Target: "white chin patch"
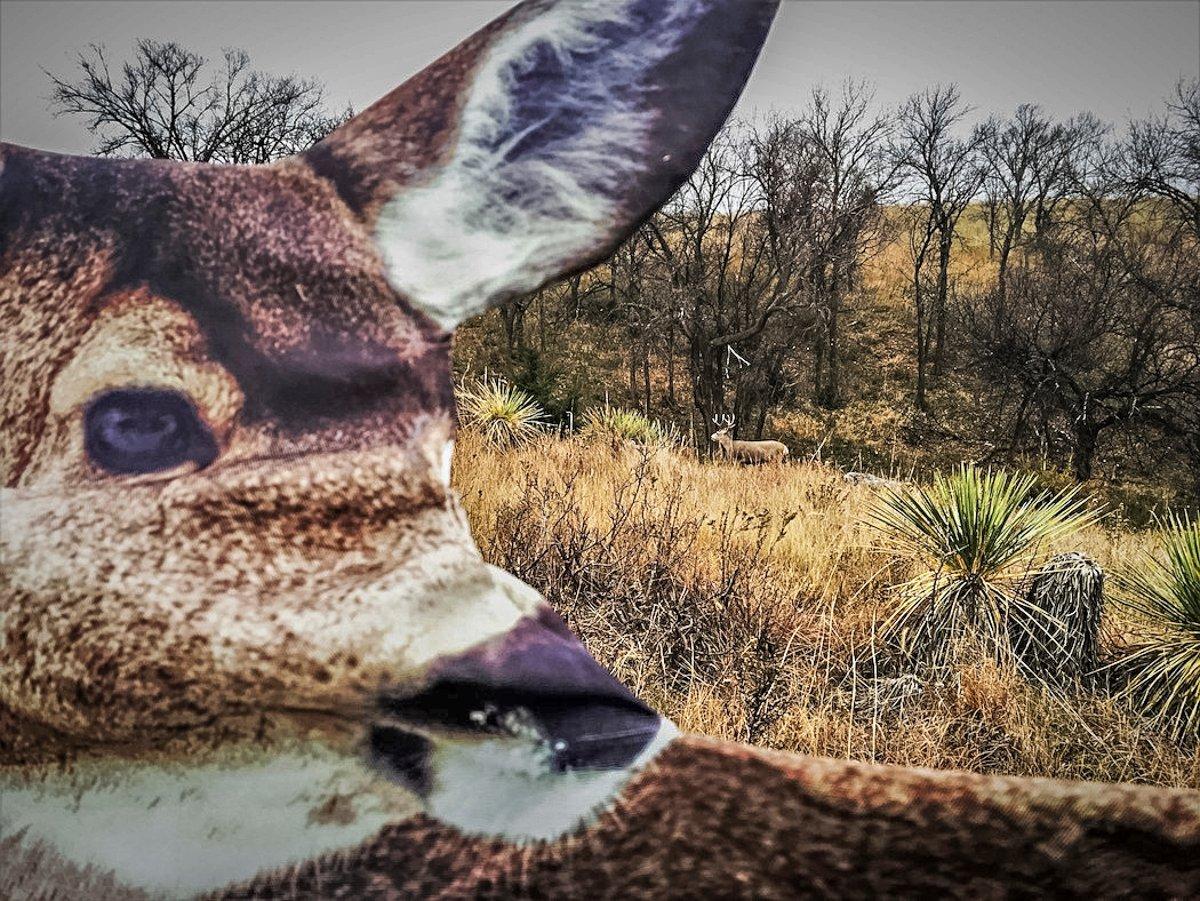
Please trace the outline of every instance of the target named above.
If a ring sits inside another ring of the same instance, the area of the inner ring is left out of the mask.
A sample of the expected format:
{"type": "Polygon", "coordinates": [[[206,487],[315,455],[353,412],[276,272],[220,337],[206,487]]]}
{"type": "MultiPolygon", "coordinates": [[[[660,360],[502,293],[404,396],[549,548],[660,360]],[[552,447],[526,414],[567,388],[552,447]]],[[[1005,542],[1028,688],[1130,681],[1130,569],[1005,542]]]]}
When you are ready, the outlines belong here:
{"type": "Polygon", "coordinates": [[[76,866],[108,873],[121,885],[168,897],[191,896],[245,880],[262,871],[304,861],[334,850],[357,846],[387,825],[415,814],[420,808],[414,796],[365,769],[357,758],[315,747],[274,756],[217,762],[201,766],[165,765],[81,766],[69,774],[52,774],[32,785],[0,785],[0,840],[20,833],[26,847],[46,846],[76,866]]]}
{"type": "Polygon", "coordinates": [[[613,769],[554,772],[547,750],[528,740],[507,737],[481,741],[437,741],[430,762],[434,782],[425,802],[428,814],[469,834],[500,838],[518,843],[557,839],[593,822],[632,777],[643,768],[679,734],[675,725],[664,718],[655,737],[629,766],[613,769]]]}

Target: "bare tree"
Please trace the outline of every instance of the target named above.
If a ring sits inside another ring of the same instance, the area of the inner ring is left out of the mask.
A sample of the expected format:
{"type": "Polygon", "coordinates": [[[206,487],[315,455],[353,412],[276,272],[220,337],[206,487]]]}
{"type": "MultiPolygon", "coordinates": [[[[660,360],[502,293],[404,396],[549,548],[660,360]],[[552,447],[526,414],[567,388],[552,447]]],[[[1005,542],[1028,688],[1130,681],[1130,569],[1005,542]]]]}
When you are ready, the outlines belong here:
{"type": "Polygon", "coordinates": [[[755,278],[762,254],[738,252],[741,244],[753,235],[748,226],[754,214],[753,199],[747,191],[739,143],[732,130],[727,129],[716,139],[690,179],[646,225],[658,286],[652,295],[665,307],[686,343],[693,402],[699,421],[693,436],[699,447],[705,446],[705,423],[726,408],[727,346],[738,337],[739,323],[735,321],[739,300],[747,301],[760,296],[761,280],[755,278]]]}
{"type": "Polygon", "coordinates": [[[950,264],[958,222],[983,183],[984,171],[976,153],[983,134],[978,130],[964,139],[955,133],[968,110],[962,103],[956,85],[934,87],[910,98],[899,111],[894,155],[905,177],[910,199],[908,230],[916,321],[916,366],[915,405],[922,410],[927,406],[926,393],[931,359],[933,374],[940,377],[944,368],[950,264]],[[927,268],[935,266],[931,304],[927,268]]]}
{"type": "Polygon", "coordinates": [[[662,314],[642,320],[656,333],[673,331],[685,340],[694,409],[693,432],[699,446],[707,446],[707,426],[715,414],[733,412],[760,433],[770,406],[778,400],[791,344],[785,337],[801,322],[812,301],[803,289],[804,268],[797,259],[797,224],[776,204],[782,200],[765,186],[768,182],[782,190],[795,172],[782,160],[788,141],[774,139],[792,127],[778,121],[759,132],[741,126],[727,129],[714,144],[693,176],[647,225],[649,280],[643,294],[662,314]]]}
{"type": "MultiPolygon", "coordinates": [[[[1151,202],[1140,204],[1142,231],[1156,239],[1157,253],[1126,256],[1131,275],[1143,289],[1160,298],[1172,310],[1184,335],[1192,335],[1190,355],[1193,364],[1200,353],[1200,80],[1179,81],[1163,115],[1130,125],[1129,136],[1116,165],[1123,175],[1126,190],[1151,202]]],[[[1193,473],[1195,495],[1200,498],[1200,373],[1174,403],[1152,410],[1157,425],[1180,443],[1193,473]]]]}
{"type": "Polygon", "coordinates": [[[772,115],[761,125],[747,129],[746,163],[749,188],[755,197],[756,216],[752,219],[769,273],[770,297],[737,337],[743,352],[752,355],[755,365],[738,369],[738,394],[734,411],[740,424],[754,423],[753,435],[760,438],[770,409],[792,399],[799,380],[795,349],[819,335],[821,322],[817,314],[820,300],[814,293],[815,223],[822,208],[819,201],[825,192],[828,167],[801,120],[772,115]]]}
{"type": "Polygon", "coordinates": [[[265,163],[306,149],[350,116],[349,110],[333,115],[325,110],[323,86],[315,79],[268,75],[251,69],[248,54],[239,50],[225,50],[221,66],[212,69],[205,58],[173,42],[162,42],[138,40],[132,60],[121,65],[119,72],[113,73],[101,45],[92,45],[78,56],[79,78],[70,79],[47,73],[53,83],[52,104],[57,114],[83,116],[88,129],[98,137],[97,154],[108,156],[135,156],[203,162],[245,164],[265,163]]]}
{"type": "Polygon", "coordinates": [[[1200,240],[1200,80],[1179,82],[1164,115],[1131,124],[1127,158],[1127,170],[1132,186],[1166,202],[1177,220],[1177,226],[1188,230],[1194,239],[1200,240]]]}
{"type": "Polygon", "coordinates": [[[849,82],[844,85],[840,98],[835,102],[823,88],[814,91],[808,108],[801,118],[802,129],[825,168],[823,189],[817,200],[818,213],[813,218],[813,282],[822,318],[822,332],[815,345],[814,385],[816,401],[827,408],[841,404],[841,322],[844,305],[865,257],[878,239],[882,207],[896,183],[898,168],[885,151],[894,124],[888,115],[872,112],[873,92],[863,83],[849,82]]]}
{"type": "Polygon", "coordinates": [[[656,339],[673,318],[669,304],[663,304],[655,291],[649,257],[653,249],[651,229],[644,227],[636,232],[613,254],[608,263],[609,276],[608,289],[614,309],[627,327],[628,397],[632,405],[639,405],[648,416],[651,404],[651,358],[656,339]]]}
{"type": "Polygon", "coordinates": [[[1078,154],[1094,144],[1104,132],[1102,126],[1089,114],[1064,123],[1051,122],[1036,105],[1022,104],[1007,122],[992,118],[983,129],[980,144],[988,168],[983,187],[986,193],[990,242],[998,258],[997,278],[998,312],[1003,312],[1013,251],[1026,244],[1031,232],[1035,243],[1048,238],[1055,224],[1054,214],[1071,189],[1076,177],[1072,167],[1078,154]]]}
{"type": "Polygon", "coordinates": [[[526,349],[525,336],[525,318],[528,310],[535,300],[541,300],[542,291],[531,294],[518,295],[497,305],[496,310],[502,324],[508,356],[514,356],[520,351],[526,349]]]}
{"type": "Polygon", "coordinates": [[[975,322],[983,353],[982,370],[995,384],[1012,386],[1018,401],[1012,420],[1012,443],[1018,443],[1030,417],[1035,420],[1042,442],[1052,444],[1063,434],[1074,476],[1081,481],[1092,477],[1102,436],[1116,430],[1147,429],[1183,433],[1187,409],[1193,405],[1200,371],[1200,331],[1189,309],[1196,279],[1196,245],[1179,246],[1155,220],[1155,212],[1138,193],[1124,190],[1111,165],[1098,163],[1090,180],[1076,182],[1068,214],[1060,221],[1053,236],[1043,237],[1038,253],[1016,263],[1009,272],[1006,294],[1002,297],[998,288],[983,295],[975,322]]]}

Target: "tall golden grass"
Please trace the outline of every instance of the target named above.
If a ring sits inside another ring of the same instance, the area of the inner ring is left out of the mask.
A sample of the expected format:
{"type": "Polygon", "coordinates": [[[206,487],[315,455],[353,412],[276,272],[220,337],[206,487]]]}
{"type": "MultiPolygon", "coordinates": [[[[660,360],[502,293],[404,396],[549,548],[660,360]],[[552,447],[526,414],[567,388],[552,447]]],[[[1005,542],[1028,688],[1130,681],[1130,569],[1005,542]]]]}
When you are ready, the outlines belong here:
{"type": "MultiPolygon", "coordinates": [[[[879,546],[879,534],[863,524],[874,497],[871,487],[848,485],[838,470],[812,462],[752,468],[706,463],[669,448],[615,449],[608,443],[546,437],[504,452],[466,431],[460,438],[453,475],[483,555],[541,590],[602,663],[686,730],[798,752],[898,764],[1056,777],[1200,787],[1200,753],[1172,740],[1102,685],[1052,692],[1029,682],[984,653],[949,670],[914,673],[899,667],[878,636],[896,595],[893,587],[913,577],[915,563],[879,546]]],[[[1106,569],[1149,548],[1152,539],[1098,523],[1058,539],[1050,551],[1081,550],[1106,569]]],[[[1116,608],[1105,615],[1108,642],[1121,643],[1130,628],[1116,608]]]]}

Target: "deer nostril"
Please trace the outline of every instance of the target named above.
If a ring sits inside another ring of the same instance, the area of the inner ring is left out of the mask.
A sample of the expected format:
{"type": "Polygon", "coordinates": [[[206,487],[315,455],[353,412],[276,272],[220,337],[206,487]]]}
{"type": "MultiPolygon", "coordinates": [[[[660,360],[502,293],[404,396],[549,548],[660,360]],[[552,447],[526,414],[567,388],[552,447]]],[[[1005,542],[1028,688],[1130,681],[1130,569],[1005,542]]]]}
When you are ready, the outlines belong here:
{"type": "Polygon", "coordinates": [[[429,792],[431,780],[429,761],[432,745],[426,738],[407,730],[385,725],[376,725],[371,727],[368,738],[369,753],[376,766],[394,777],[412,791],[423,795],[429,792]]]}

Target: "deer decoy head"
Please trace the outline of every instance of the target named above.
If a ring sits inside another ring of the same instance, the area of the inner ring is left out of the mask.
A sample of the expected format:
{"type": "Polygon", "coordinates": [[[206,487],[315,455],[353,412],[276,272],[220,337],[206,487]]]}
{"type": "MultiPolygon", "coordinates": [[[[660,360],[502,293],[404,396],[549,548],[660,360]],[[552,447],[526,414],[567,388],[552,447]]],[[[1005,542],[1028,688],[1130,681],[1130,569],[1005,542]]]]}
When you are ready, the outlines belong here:
{"type": "Polygon", "coordinates": [[[519,840],[554,838],[584,822],[672,737],[673,727],[600,668],[535,591],[481,561],[447,477],[454,430],[449,337],[462,319],[602,259],[689,176],[744,85],[776,11],[773,0],[531,0],[518,5],[301,155],[259,168],[68,157],[7,145],[0,150],[0,307],[3,325],[3,606],[0,621],[1,828],[135,887],[172,893],[216,887],[260,870],[356,842],[419,804],[464,828],[519,840]]]}
{"type": "Polygon", "coordinates": [[[25,897],[177,897],[226,890],[231,897],[659,896],[682,878],[700,894],[766,894],[780,873],[809,874],[825,887],[864,867],[875,885],[896,886],[924,859],[947,885],[968,885],[980,851],[1016,847],[1025,873],[1078,847],[1088,862],[1121,859],[1124,873],[1141,872],[1138,855],[1087,844],[1086,818],[1173,842],[1154,859],[1183,858],[1196,818],[1187,798],[1139,795],[1097,815],[1093,796],[1055,795],[1025,827],[1011,828],[1009,799],[1043,798],[1035,787],[853,771],[675,737],[675,728],[601,668],[535,590],[481,560],[448,477],[455,423],[449,359],[452,328],[466,317],[602,259],[690,175],[745,83],[776,10],[773,0],[526,0],[299,156],[256,168],[68,156],[0,146],[0,444],[4,481],[0,506],[0,885],[25,897]],[[821,822],[835,841],[796,832],[821,822]]]}

